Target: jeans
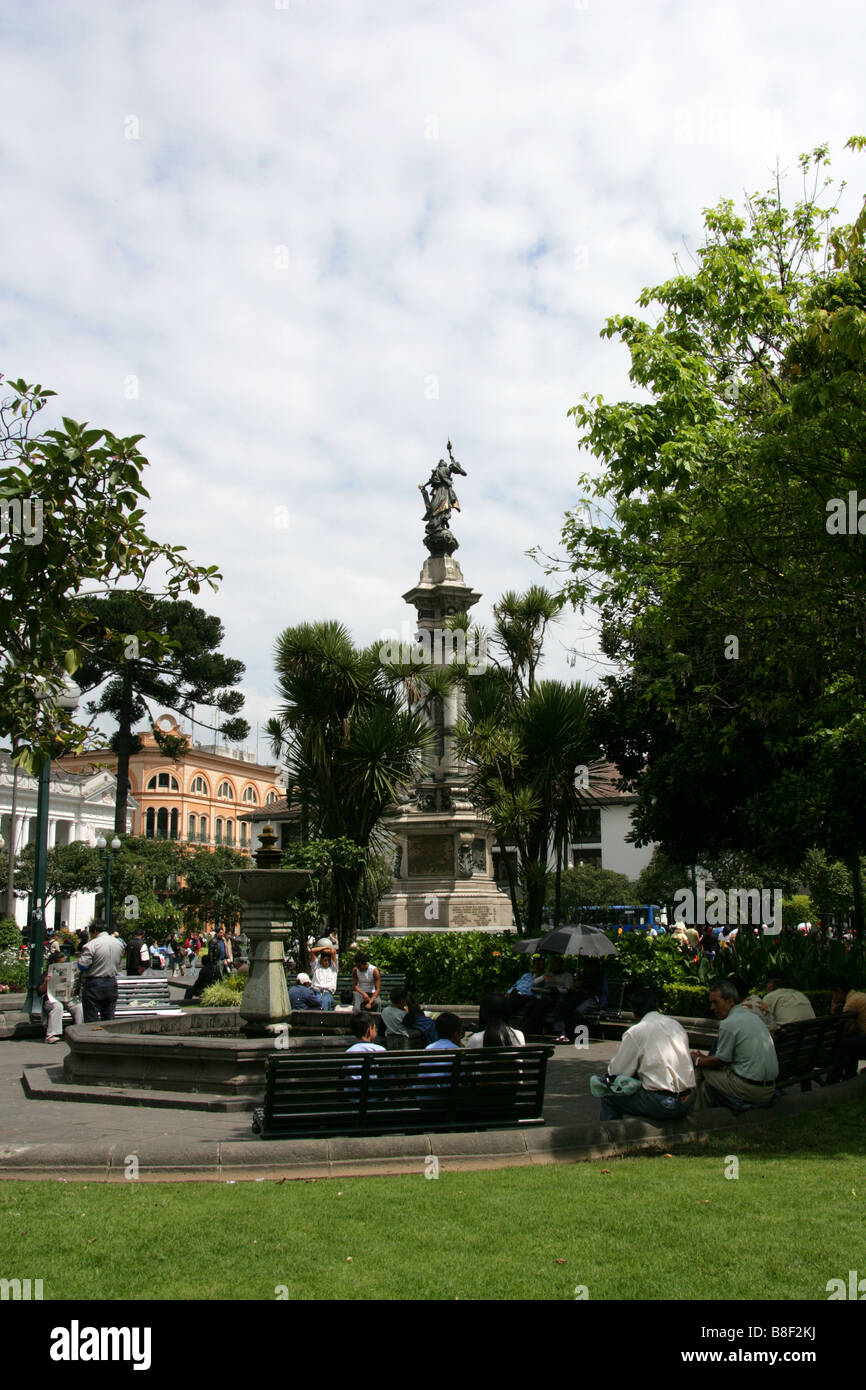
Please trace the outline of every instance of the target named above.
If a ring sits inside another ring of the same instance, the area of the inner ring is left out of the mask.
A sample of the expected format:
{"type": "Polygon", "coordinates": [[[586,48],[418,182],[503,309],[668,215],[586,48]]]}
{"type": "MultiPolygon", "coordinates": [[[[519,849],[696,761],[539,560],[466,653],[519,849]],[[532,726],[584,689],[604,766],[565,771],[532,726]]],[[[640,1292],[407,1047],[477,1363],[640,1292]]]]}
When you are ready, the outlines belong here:
{"type": "Polygon", "coordinates": [[[617,1119],[626,1116],[638,1116],[661,1120],[672,1120],[688,1115],[694,1107],[697,1092],[693,1088],[685,1100],[665,1093],[642,1089],[630,1096],[611,1094],[601,1098],[600,1120],[617,1119]]]}

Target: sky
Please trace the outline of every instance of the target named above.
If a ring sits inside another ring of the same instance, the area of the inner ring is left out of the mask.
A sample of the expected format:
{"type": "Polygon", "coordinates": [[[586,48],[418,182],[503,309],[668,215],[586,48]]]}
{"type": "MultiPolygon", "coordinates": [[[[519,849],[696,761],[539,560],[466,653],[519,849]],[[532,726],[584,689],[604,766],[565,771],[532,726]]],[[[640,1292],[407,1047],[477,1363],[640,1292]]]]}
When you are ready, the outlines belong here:
{"type": "MultiPolygon", "coordinates": [[[[246,715],[254,732],[277,708],[272,652],[278,632],[297,622],[337,617],[364,644],[414,617],[400,596],[416,583],[425,556],[419,488],[450,441],[468,477],[456,479],[462,513],[451,518],[466,582],[484,595],[473,613],[485,624],[499,594],[549,580],[528,550],[557,554],[564,513],[579,502],[579,474],[595,468],[566,412],[587,395],[630,396],[625,348],[598,336],[607,316],[633,311],[642,287],[666,281],[701,243],[702,208],[769,186],[778,164],[795,197],[798,154],[826,141],[858,207],[865,167],[842,146],[849,135],[866,131],[866,12],[852,1],[691,0],[389,0],[153,0],[32,2],[0,13],[0,176],[0,373],[51,386],[59,395],[53,412],[144,438],[149,534],[222,571],[220,590],[196,600],[225,624],[224,652],[245,662],[246,715]]],[[[591,620],[569,610],[551,638],[544,675],[596,681],[602,671],[591,620]]]]}

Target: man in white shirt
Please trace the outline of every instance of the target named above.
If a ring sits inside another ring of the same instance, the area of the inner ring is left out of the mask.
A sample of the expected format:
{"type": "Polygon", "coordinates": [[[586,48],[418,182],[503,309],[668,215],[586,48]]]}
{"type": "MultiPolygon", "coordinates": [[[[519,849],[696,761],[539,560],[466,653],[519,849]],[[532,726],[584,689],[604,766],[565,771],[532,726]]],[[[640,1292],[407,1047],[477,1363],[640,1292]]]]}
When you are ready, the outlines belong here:
{"type": "Polygon", "coordinates": [[[337,988],[338,976],[337,960],[329,940],[323,940],[310,950],[311,963],[311,978],[312,988],[320,993],[322,1010],[331,1010],[334,1006],[334,997],[337,988]]]}
{"type": "Polygon", "coordinates": [[[590,1085],[592,1093],[601,1099],[600,1119],[605,1121],[630,1115],[662,1120],[674,1119],[687,1115],[695,1105],[696,1081],[686,1030],[676,1021],[659,1013],[655,990],[643,989],[636,992],[632,1002],[633,1013],[639,1021],[624,1034],[618,1051],[610,1063],[605,1078],[592,1077],[590,1085]],[[610,1089],[617,1077],[636,1078],[641,1085],[630,1094],[610,1089]]]}

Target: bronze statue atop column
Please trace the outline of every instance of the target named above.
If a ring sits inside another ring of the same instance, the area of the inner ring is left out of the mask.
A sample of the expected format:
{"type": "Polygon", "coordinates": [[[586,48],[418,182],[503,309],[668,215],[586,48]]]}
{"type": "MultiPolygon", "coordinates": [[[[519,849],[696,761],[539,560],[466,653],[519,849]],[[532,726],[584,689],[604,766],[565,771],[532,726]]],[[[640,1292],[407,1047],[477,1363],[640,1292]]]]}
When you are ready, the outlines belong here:
{"type": "Polygon", "coordinates": [[[454,459],[450,438],[447,443],[449,460],[440,459],[432,472],[428,484],[418,485],[425,502],[425,532],[424,543],[431,555],[451,555],[458,547],[459,543],[450,530],[449,521],[452,510],[460,510],[460,505],[452,484],[454,474],[467,475],[460,463],[454,459]]]}

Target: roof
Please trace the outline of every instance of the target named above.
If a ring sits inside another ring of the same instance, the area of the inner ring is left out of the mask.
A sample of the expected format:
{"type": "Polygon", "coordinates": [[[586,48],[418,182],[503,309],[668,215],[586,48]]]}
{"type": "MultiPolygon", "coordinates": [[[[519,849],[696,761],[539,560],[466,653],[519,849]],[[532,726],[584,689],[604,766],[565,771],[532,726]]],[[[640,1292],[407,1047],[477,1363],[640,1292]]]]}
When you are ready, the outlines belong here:
{"type": "Polygon", "coordinates": [[[590,786],[584,789],[583,794],[587,802],[598,805],[622,803],[623,804],[636,802],[637,796],[635,792],[621,790],[619,784],[621,779],[619,771],[615,765],[609,762],[589,764],[590,786]]]}
{"type": "Polygon", "coordinates": [[[285,820],[293,820],[300,817],[301,811],[299,805],[295,804],[290,806],[287,797],[283,797],[262,807],[238,814],[237,820],[253,822],[258,821],[266,822],[274,819],[285,820]]]}

